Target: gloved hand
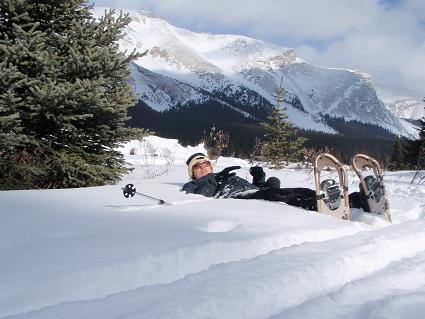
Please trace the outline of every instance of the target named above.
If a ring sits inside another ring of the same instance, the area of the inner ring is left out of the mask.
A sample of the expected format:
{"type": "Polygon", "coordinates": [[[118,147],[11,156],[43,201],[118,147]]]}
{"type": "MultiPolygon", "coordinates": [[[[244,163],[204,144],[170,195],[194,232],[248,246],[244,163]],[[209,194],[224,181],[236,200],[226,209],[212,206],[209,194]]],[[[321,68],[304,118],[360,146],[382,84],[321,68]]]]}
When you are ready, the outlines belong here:
{"type": "Polygon", "coordinates": [[[261,180],[264,176],[265,178],[265,173],[262,167],[258,166],[252,166],[249,171],[251,175],[255,179],[261,180]]]}
{"type": "Polygon", "coordinates": [[[234,172],[230,172],[236,169],[240,169],[242,167],[240,166],[231,166],[224,169],[220,172],[216,174],[215,178],[218,183],[221,184],[226,181],[230,177],[236,175],[236,173],[234,172]]]}

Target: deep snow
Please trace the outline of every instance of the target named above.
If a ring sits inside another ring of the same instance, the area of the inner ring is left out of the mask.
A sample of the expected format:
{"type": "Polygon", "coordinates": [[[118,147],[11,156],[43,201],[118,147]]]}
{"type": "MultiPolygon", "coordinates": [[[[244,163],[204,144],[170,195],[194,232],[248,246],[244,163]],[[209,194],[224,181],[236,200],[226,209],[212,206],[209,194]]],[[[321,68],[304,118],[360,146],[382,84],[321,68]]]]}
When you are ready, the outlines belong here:
{"type": "MultiPolygon", "coordinates": [[[[284,318],[422,318],[425,311],[425,186],[409,184],[411,172],[386,173],[385,178],[394,224],[380,218],[352,208],[352,221],[345,221],[278,203],[252,200],[213,199],[178,191],[187,180],[185,159],[195,151],[203,151],[202,145],[192,148],[182,148],[177,141],[150,137],[149,144],[131,143],[121,150],[136,169],[117,185],[79,189],[16,191],[0,191],[0,318],[284,318]],[[142,197],[124,198],[120,187],[130,182],[135,184],[138,191],[171,202],[173,206],[158,206],[142,197]],[[167,159],[171,164],[167,172],[153,179],[145,176],[161,172],[167,159]],[[137,155],[129,155],[131,148],[137,155]]],[[[283,187],[313,187],[312,172],[287,169],[276,171],[266,169],[267,175],[280,177],[283,187]]],[[[249,162],[233,158],[219,158],[216,170],[235,164],[241,165],[238,175],[249,179],[249,162]]],[[[350,192],[357,190],[357,180],[350,171],[350,192]]]]}

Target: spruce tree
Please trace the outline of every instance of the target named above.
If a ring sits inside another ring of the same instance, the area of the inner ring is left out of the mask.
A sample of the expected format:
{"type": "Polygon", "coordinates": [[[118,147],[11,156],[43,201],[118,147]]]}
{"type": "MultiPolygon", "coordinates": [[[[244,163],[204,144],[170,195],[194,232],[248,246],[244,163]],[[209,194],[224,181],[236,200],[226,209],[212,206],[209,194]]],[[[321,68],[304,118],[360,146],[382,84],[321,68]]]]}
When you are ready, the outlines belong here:
{"type": "Polygon", "coordinates": [[[57,1],[2,0],[0,7],[0,112],[0,189],[71,187],[92,186],[116,182],[127,170],[123,157],[116,149],[120,144],[143,134],[143,130],[128,129],[124,126],[127,119],[127,109],[136,102],[128,82],[130,72],[128,66],[131,60],[144,55],[134,51],[126,55],[118,50],[117,42],[123,35],[123,29],[131,21],[128,15],[110,11],[98,20],[94,19],[90,11],[92,7],[83,0],[57,1]]]}
{"type": "Polygon", "coordinates": [[[267,122],[261,123],[266,132],[261,152],[265,161],[269,163],[272,168],[282,168],[286,162],[300,159],[302,150],[302,146],[306,140],[304,137],[297,137],[297,131],[289,121],[287,114],[283,112],[286,108],[281,109],[281,103],[285,102],[283,98],[284,90],[281,83],[279,88],[276,89],[275,94],[275,103],[267,122]]]}
{"type": "Polygon", "coordinates": [[[404,168],[404,160],[403,147],[401,143],[400,138],[397,138],[394,143],[389,168],[393,170],[399,170],[404,168]]]}

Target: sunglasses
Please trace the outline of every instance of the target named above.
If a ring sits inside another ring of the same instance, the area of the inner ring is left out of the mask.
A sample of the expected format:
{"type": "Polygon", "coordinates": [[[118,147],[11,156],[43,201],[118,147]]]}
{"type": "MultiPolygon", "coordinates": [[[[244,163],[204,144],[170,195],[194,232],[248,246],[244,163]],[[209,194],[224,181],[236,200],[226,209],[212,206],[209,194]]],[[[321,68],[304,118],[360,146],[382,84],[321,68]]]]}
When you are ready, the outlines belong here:
{"type": "Polygon", "coordinates": [[[210,163],[207,161],[202,161],[204,162],[199,162],[193,165],[193,169],[201,169],[205,167],[210,166],[210,163]]]}

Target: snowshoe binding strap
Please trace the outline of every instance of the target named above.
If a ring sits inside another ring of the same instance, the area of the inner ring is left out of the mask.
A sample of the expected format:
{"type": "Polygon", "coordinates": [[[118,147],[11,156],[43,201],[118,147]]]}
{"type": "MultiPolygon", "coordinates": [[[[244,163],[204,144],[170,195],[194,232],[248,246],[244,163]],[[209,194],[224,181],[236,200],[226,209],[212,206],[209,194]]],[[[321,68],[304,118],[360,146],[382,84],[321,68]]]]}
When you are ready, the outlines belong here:
{"type": "Polygon", "coordinates": [[[321,189],[324,193],[324,201],[329,208],[329,209],[334,210],[339,208],[342,196],[340,187],[339,186],[334,179],[326,179],[322,181],[320,185],[321,189]]]}
{"type": "Polygon", "coordinates": [[[364,179],[368,190],[369,192],[368,197],[372,198],[374,200],[379,203],[383,195],[383,193],[381,185],[379,181],[373,176],[366,176],[364,179]]]}

